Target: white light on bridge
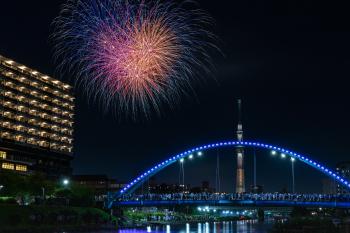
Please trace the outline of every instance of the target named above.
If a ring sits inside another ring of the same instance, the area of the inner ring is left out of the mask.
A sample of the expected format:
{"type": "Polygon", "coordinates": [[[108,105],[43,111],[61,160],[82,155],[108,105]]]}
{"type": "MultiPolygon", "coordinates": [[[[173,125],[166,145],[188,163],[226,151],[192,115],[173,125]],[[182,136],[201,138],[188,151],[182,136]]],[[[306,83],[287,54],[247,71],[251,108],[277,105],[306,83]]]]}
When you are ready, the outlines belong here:
{"type": "Polygon", "coordinates": [[[286,158],[286,156],[283,152],[281,155],[281,158],[286,158]]]}
{"type": "Polygon", "coordinates": [[[182,164],[184,162],[184,158],[181,158],[180,161],[182,164]]]}
{"type": "Polygon", "coordinates": [[[295,158],[291,157],[291,161],[294,162],[295,162],[295,158]]]}
{"type": "Polygon", "coordinates": [[[272,152],[271,150],[271,155],[276,155],[277,153],[277,152],[273,150],[272,152]]]}
{"type": "Polygon", "coordinates": [[[202,156],[203,154],[204,153],[200,151],[196,154],[199,156],[202,156]]]}
{"type": "Polygon", "coordinates": [[[193,154],[190,154],[189,157],[189,159],[193,159],[193,154]]]}

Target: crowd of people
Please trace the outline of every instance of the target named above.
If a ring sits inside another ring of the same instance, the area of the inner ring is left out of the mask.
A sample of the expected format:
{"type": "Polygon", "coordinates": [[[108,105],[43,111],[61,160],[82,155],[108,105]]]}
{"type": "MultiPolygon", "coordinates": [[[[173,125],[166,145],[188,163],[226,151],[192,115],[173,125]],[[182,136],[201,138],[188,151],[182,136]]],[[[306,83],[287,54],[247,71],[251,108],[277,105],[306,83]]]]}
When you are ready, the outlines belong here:
{"type": "Polygon", "coordinates": [[[235,193],[231,194],[223,193],[182,193],[160,194],[154,194],[150,193],[141,195],[133,194],[123,195],[120,199],[120,201],[130,201],[153,200],[157,201],[184,200],[196,200],[207,201],[214,200],[212,201],[220,200],[245,201],[243,200],[262,201],[309,201],[313,202],[334,201],[350,201],[350,194],[308,194],[286,193],[258,193],[260,194],[252,193],[235,193]]]}

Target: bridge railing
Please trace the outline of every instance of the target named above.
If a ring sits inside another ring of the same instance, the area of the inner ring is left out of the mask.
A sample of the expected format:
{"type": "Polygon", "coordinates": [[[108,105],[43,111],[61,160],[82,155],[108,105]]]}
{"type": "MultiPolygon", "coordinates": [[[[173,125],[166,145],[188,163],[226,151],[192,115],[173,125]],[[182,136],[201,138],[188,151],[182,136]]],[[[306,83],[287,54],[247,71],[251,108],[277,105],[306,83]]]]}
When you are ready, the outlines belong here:
{"type": "Polygon", "coordinates": [[[350,202],[350,194],[306,194],[284,193],[260,193],[262,194],[248,193],[241,194],[235,193],[230,194],[204,193],[173,193],[171,194],[149,194],[137,195],[133,194],[125,195],[120,196],[116,201],[156,201],[184,200],[203,201],[229,200],[234,201],[244,200],[263,201],[296,201],[319,202],[326,202],[335,201],[350,202]]]}

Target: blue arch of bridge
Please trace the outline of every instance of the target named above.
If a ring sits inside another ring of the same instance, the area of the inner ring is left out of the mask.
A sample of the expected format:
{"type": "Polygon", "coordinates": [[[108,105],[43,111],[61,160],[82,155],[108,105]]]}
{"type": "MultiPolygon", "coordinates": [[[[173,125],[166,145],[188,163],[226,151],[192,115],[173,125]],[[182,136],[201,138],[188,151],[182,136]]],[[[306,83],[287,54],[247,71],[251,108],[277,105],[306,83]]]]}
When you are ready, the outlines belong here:
{"type": "Polygon", "coordinates": [[[178,161],[183,158],[187,157],[194,153],[210,149],[226,147],[236,147],[240,146],[258,148],[262,148],[276,151],[277,152],[283,153],[312,167],[328,176],[332,179],[341,184],[350,190],[350,182],[345,178],[339,175],[334,171],[319,163],[305,156],[283,148],[276,146],[257,142],[243,141],[245,142],[233,141],[227,141],[225,142],[221,142],[209,144],[197,147],[178,154],[171,157],[161,162],[143,173],[134,179],[118,192],[117,196],[130,193],[140,186],[143,182],[147,180],[152,176],[170,165],[178,161]]]}

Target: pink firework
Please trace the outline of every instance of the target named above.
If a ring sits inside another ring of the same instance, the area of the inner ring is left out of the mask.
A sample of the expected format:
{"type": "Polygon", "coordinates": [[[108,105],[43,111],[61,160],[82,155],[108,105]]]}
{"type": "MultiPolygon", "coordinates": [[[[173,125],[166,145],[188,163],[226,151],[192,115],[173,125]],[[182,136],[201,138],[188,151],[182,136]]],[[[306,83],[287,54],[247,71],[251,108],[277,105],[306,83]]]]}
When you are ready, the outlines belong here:
{"type": "Polygon", "coordinates": [[[151,109],[159,110],[160,103],[164,102],[168,103],[175,102],[180,93],[190,89],[190,80],[198,74],[200,69],[206,70],[211,61],[205,50],[214,46],[209,42],[210,34],[202,26],[208,22],[207,17],[197,10],[185,10],[183,6],[171,3],[149,2],[145,3],[136,1],[90,0],[86,1],[74,0],[69,0],[59,17],[55,21],[57,30],[53,37],[57,42],[55,48],[57,58],[61,58],[61,66],[76,71],[77,80],[81,82],[93,96],[101,97],[109,106],[114,103],[123,109],[130,109],[133,114],[140,112],[147,113],[151,109]]]}

